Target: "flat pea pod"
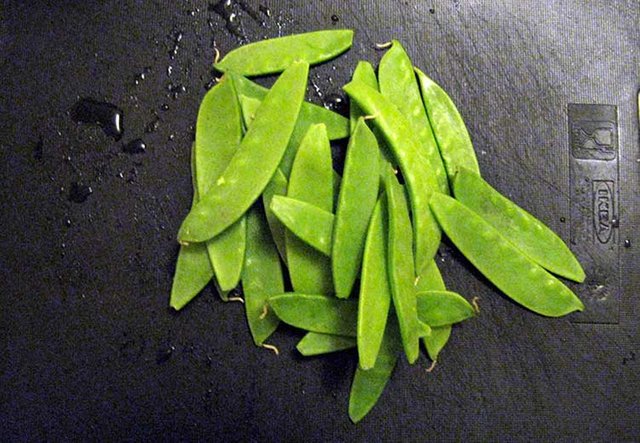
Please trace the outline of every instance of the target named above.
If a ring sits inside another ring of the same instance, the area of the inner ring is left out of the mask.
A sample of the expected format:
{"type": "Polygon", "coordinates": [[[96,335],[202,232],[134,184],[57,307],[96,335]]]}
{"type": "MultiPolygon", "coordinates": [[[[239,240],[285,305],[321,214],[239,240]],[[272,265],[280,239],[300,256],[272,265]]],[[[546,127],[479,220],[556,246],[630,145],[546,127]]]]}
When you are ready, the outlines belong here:
{"type": "Polygon", "coordinates": [[[419,274],[416,282],[415,283],[416,289],[419,293],[421,291],[438,290],[446,290],[445,283],[440,272],[435,260],[432,260],[426,268],[419,274]]]}
{"type": "Polygon", "coordinates": [[[242,273],[242,285],[244,296],[244,303],[247,320],[255,344],[259,346],[276,330],[279,320],[275,313],[268,309],[268,297],[275,294],[284,293],[284,279],[279,256],[276,247],[272,240],[266,220],[257,206],[253,206],[247,213],[247,247],[244,267],[242,273]]]}
{"type": "Polygon", "coordinates": [[[361,266],[362,257],[367,229],[377,199],[379,184],[379,176],[370,172],[379,170],[379,148],[374,135],[361,116],[350,139],[347,148],[334,225],[331,255],[332,274],[336,296],[340,298],[347,298],[350,294],[361,266]]]}
{"type": "Polygon", "coordinates": [[[415,135],[416,140],[420,147],[419,154],[425,157],[426,162],[430,164],[430,169],[423,173],[435,175],[440,192],[449,194],[449,188],[447,174],[424,106],[412,61],[398,40],[392,40],[392,45],[382,58],[379,65],[378,78],[380,92],[404,114],[415,135]]]}
{"type": "MultiPolygon", "coordinates": [[[[431,327],[431,334],[421,338],[427,350],[429,356],[433,361],[437,361],[439,355],[442,350],[449,340],[452,330],[451,325],[443,325],[445,326],[431,327]]],[[[417,292],[434,290],[437,291],[442,291],[446,290],[445,283],[434,259],[419,276],[416,286],[417,292]]]]}
{"type": "MultiPolygon", "coordinates": [[[[333,172],[330,146],[324,125],[320,124],[310,127],[298,150],[290,175],[286,196],[309,203],[328,212],[333,210],[333,172]]],[[[330,259],[302,241],[290,231],[285,231],[285,242],[290,279],[293,287],[296,292],[319,294],[333,293],[330,259]]]]}
{"type": "Polygon", "coordinates": [[[386,199],[383,195],[377,202],[369,225],[364,249],[359,296],[357,327],[357,334],[359,361],[359,366],[365,370],[374,367],[385,331],[391,299],[391,292],[388,275],[387,249],[388,215],[387,210],[386,199]]]}
{"type": "Polygon", "coordinates": [[[306,202],[288,197],[275,195],[271,201],[270,208],[273,213],[286,228],[302,241],[327,257],[331,256],[332,234],[334,223],[334,215],[330,212],[326,211],[306,202]]]}
{"type": "Polygon", "coordinates": [[[418,321],[416,294],[414,284],[415,277],[414,264],[412,253],[412,233],[409,212],[403,190],[392,171],[385,176],[385,193],[387,198],[389,219],[388,242],[388,271],[392,298],[396,313],[403,346],[408,362],[412,364],[417,360],[419,353],[419,340],[421,333],[421,328],[418,321]]]}
{"type": "Polygon", "coordinates": [[[262,195],[262,201],[270,231],[279,253],[284,262],[286,263],[285,233],[286,229],[273,212],[270,207],[272,199],[278,195],[282,196],[286,195],[288,184],[288,180],[287,179],[280,169],[277,169],[264,191],[262,195]]]}
{"type": "Polygon", "coordinates": [[[479,166],[471,140],[465,124],[457,108],[446,92],[436,83],[417,68],[414,68],[417,75],[425,108],[434,133],[449,180],[451,184],[459,168],[464,167],[480,174],[479,166]]]}
{"type": "Polygon", "coordinates": [[[584,306],[577,296],[562,283],[525,255],[480,216],[453,198],[440,194],[433,194],[430,205],[443,230],[455,245],[476,268],[502,292],[523,306],[541,315],[553,317],[561,316],[577,310],[582,311],[584,306]]]}
{"type": "Polygon", "coordinates": [[[342,87],[353,100],[367,113],[374,116],[373,123],[379,127],[399,165],[409,190],[409,194],[413,218],[415,267],[418,273],[424,268],[435,255],[440,242],[441,232],[429,208],[428,202],[431,195],[438,190],[438,185],[434,174],[424,173],[430,169],[430,164],[421,156],[411,128],[405,117],[399,112],[397,108],[378,92],[363,84],[353,81],[342,87]]]}
{"type": "Polygon", "coordinates": [[[219,234],[241,217],[260,195],[273,175],[284,153],[294,126],[305,93],[308,68],[308,63],[300,62],[291,65],[279,78],[259,108],[254,121],[242,140],[240,146],[224,171],[188,214],[179,231],[178,238],[181,242],[194,242],[205,241],[219,234]],[[278,115],[278,119],[274,120],[273,115],[278,115]]]}
{"type": "Polygon", "coordinates": [[[337,335],[312,332],[308,332],[296,345],[296,349],[304,356],[314,356],[350,349],[356,347],[356,338],[337,335]]]}
{"type": "Polygon", "coordinates": [[[238,95],[238,99],[241,107],[243,123],[245,128],[249,128],[255,117],[256,112],[262,102],[261,100],[256,98],[243,95],[238,95]]]}
{"type": "Polygon", "coordinates": [[[356,337],[356,326],[358,303],[354,300],[341,300],[331,296],[315,294],[285,293],[269,297],[269,304],[279,318],[284,322],[294,327],[313,332],[351,337],[356,337]]]}
{"type": "Polygon", "coordinates": [[[461,322],[475,315],[475,311],[472,305],[465,299],[457,293],[444,290],[439,291],[425,291],[416,293],[419,320],[433,327],[438,327],[450,325],[461,322]]]}
{"type": "Polygon", "coordinates": [[[454,179],[454,188],[455,198],[482,217],[522,252],[535,262],[553,273],[578,282],[584,281],[586,275],[580,264],[568,247],[556,234],[543,223],[528,212],[517,205],[492,187],[476,173],[465,168],[460,168],[454,179]]]}
{"type": "MultiPolygon", "coordinates": [[[[371,63],[364,61],[359,61],[355,68],[351,80],[363,83],[372,88],[378,90],[378,83],[375,71],[371,63]]],[[[351,103],[349,108],[350,114],[350,120],[349,118],[351,132],[354,131],[359,118],[365,116],[365,114],[356,103],[351,103]]]]}
{"type": "Polygon", "coordinates": [[[269,39],[247,44],[234,49],[228,53],[218,62],[214,64],[214,68],[222,72],[233,71],[246,76],[257,76],[282,72],[296,61],[304,61],[311,65],[320,63],[336,57],[351,47],[353,38],[353,30],[337,29],[310,32],[269,39]]]}

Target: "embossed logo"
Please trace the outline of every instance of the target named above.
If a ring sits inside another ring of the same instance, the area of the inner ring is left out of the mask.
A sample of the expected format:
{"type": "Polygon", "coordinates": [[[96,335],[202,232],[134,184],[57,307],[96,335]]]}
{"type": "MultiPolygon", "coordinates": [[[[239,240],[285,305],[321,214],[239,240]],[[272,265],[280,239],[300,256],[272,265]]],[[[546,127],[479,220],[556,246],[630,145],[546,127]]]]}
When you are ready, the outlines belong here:
{"type": "Polygon", "coordinates": [[[580,120],[573,123],[571,130],[571,143],[572,153],[575,158],[583,159],[606,160],[612,160],[616,158],[617,149],[617,130],[614,122],[606,121],[590,121],[580,120]]]}
{"type": "Polygon", "coordinates": [[[610,180],[593,180],[593,219],[595,236],[598,241],[603,244],[609,243],[612,238],[614,218],[614,182],[610,180]]]}

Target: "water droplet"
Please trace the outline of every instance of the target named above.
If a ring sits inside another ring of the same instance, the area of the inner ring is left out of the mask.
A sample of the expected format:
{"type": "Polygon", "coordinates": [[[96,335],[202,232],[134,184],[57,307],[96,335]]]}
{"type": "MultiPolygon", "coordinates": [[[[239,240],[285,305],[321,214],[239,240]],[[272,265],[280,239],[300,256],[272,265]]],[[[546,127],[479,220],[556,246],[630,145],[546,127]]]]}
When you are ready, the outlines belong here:
{"type": "Polygon", "coordinates": [[[138,154],[146,152],[146,145],[142,139],[136,139],[129,142],[122,147],[123,152],[130,154],[138,154]]]}
{"type": "Polygon", "coordinates": [[[335,93],[331,93],[326,96],[323,102],[325,108],[333,111],[339,113],[344,114],[348,112],[348,106],[345,97],[339,94],[335,93]]]}
{"type": "Polygon", "coordinates": [[[165,103],[166,104],[162,104],[160,108],[162,111],[166,111],[169,110],[169,105],[165,103]]]}
{"type": "Polygon", "coordinates": [[[72,223],[73,222],[69,219],[66,219],[65,222],[65,226],[67,227],[71,227],[72,223]]]}
{"type": "Polygon", "coordinates": [[[175,347],[172,345],[168,347],[169,348],[159,350],[156,354],[156,363],[158,364],[162,364],[166,362],[171,358],[174,351],[175,351],[175,347]]]}
{"type": "Polygon", "coordinates": [[[271,13],[270,9],[266,6],[264,5],[260,5],[259,7],[259,11],[263,13],[266,17],[271,17],[271,13]]]}
{"type": "Polygon", "coordinates": [[[435,13],[435,9],[434,8],[430,8],[429,11],[429,13],[433,14],[435,13]]]}
{"type": "Polygon", "coordinates": [[[38,160],[38,161],[42,160],[43,156],[43,151],[44,145],[42,137],[40,135],[38,141],[33,148],[33,153],[34,159],[38,160]]]}
{"type": "Polygon", "coordinates": [[[620,224],[620,222],[618,218],[617,217],[613,217],[611,223],[611,224],[613,228],[618,228],[620,224]]]}
{"type": "Polygon", "coordinates": [[[632,244],[630,239],[625,239],[623,244],[625,248],[629,248],[633,245],[632,244]]]}
{"type": "Polygon", "coordinates": [[[173,72],[173,68],[170,64],[167,68],[167,76],[171,76],[173,72]]]}
{"type": "Polygon", "coordinates": [[[563,223],[565,223],[566,222],[566,218],[563,216],[560,217],[560,222],[563,223]]]}
{"type": "Polygon", "coordinates": [[[337,23],[339,20],[339,16],[335,14],[334,13],[331,17],[332,22],[337,23]]]}
{"type": "Polygon", "coordinates": [[[92,188],[90,186],[82,184],[78,182],[73,182],[70,187],[68,198],[68,200],[77,203],[84,203],[93,192],[92,188]]]}
{"type": "Polygon", "coordinates": [[[76,103],[71,111],[71,118],[78,123],[87,123],[99,125],[107,136],[113,137],[116,141],[121,139],[123,132],[123,113],[118,107],[110,103],[104,102],[99,102],[89,98],[83,98],[76,103]]]}

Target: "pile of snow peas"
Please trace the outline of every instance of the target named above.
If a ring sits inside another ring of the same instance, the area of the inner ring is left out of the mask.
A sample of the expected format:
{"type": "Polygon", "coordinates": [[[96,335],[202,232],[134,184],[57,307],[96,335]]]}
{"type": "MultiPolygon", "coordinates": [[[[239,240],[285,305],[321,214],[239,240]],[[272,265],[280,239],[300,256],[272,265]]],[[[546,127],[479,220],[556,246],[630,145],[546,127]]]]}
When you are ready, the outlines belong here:
{"type": "Polygon", "coordinates": [[[331,30],[299,34],[252,43],[235,49],[213,65],[224,75],[205,96],[199,109],[192,153],[193,203],[177,234],[181,245],[169,304],[179,311],[212,280],[224,301],[235,287],[241,287],[249,328],[256,345],[279,350],[266,342],[281,321],[307,332],[296,347],[302,355],[309,356],[357,348],[358,363],[349,398],[349,417],[356,423],[375,406],[401,354],[413,365],[419,358],[421,341],[433,363],[449,339],[453,325],[475,316],[478,306],[446,288],[435,259],[443,232],[460,251],[498,289],[521,305],[542,316],[556,317],[585,309],[581,301],[556,275],[579,282],[585,280],[584,270],[564,242],[541,222],[491,187],[481,176],[471,140],[460,113],[445,91],[414,65],[399,41],[390,41],[376,71],[370,63],[361,60],[355,68],[352,80],[342,88],[351,100],[348,118],[304,100],[310,66],[336,57],[352,46],[352,30],[331,30]],[[330,141],[349,137],[341,173],[333,168],[330,141]],[[247,77],[280,74],[268,90],[247,77]]]}

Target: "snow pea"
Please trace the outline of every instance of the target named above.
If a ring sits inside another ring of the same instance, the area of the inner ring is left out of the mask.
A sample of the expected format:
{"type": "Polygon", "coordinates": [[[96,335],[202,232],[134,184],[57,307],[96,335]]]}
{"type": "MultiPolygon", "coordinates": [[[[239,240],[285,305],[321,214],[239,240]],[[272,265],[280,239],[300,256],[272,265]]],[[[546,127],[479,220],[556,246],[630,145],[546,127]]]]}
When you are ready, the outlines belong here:
{"type": "Polygon", "coordinates": [[[233,71],[246,76],[257,76],[282,72],[296,61],[304,61],[311,65],[317,64],[334,58],[350,48],[353,40],[353,30],[337,29],[310,32],[263,40],[238,47],[232,50],[221,60],[214,64],[214,68],[222,72],[233,71]]]}
{"type": "MultiPolygon", "coordinates": [[[[371,63],[364,61],[359,61],[352,75],[352,80],[363,83],[372,88],[378,90],[378,83],[375,71],[371,63]]],[[[365,114],[356,103],[351,103],[349,108],[350,114],[349,123],[350,121],[350,131],[353,132],[359,118],[365,116],[365,114]]]]}
{"type": "Polygon", "coordinates": [[[474,316],[475,311],[472,305],[465,299],[457,293],[445,290],[437,291],[422,291],[416,294],[417,300],[419,320],[433,327],[445,326],[460,322],[474,316]]]}
{"type": "Polygon", "coordinates": [[[482,217],[532,260],[553,273],[578,282],[584,281],[585,274],[579,262],[564,242],[550,229],[546,225],[493,188],[475,172],[461,167],[454,179],[454,188],[455,198],[482,217]]]}
{"type": "Polygon", "coordinates": [[[522,253],[495,228],[474,212],[458,201],[442,194],[433,194],[430,205],[443,230],[455,245],[478,270],[502,292],[523,306],[539,314],[552,317],[558,317],[577,310],[582,311],[584,306],[577,296],[562,283],[522,253]]]}
{"type": "Polygon", "coordinates": [[[258,206],[254,206],[247,212],[247,247],[242,277],[242,284],[246,316],[253,339],[256,345],[260,346],[277,328],[279,321],[276,315],[267,308],[269,295],[284,293],[284,280],[280,260],[265,219],[258,206]]]}
{"type": "Polygon", "coordinates": [[[480,174],[479,166],[471,140],[465,124],[457,108],[446,92],[436,83],[417,68],[415,68],[419,83],[423,100],[437,143],[451,185],[459,167],[465,167],[480,174]]]}
{"type": "Polygon", "coordinates": [[[270,208],[273,213],[286,228],[302,241],[327,257],[331,256],[332,234],[334,223],[334,215],[309,203],[288,197],[275,195],[271,201],[270,208]]]}
{"type": "Polygon", "coordinates": [[[370,172],[379,170],[379,148],[374,135],[361,117],[358,121],[347,147],[346,155],[335,218],[331,254],[332,273],[336,296],[340,298],[347,298],[350,294],[361,265],[367,227],[377,199],[379,184],[379,176],[370,172]]]}
{"type": "Polygon", "coordinates": [[[414,135],[408,122],[392,103],[378,92],[364,84],[352,81],[343,87],[349,96],[353,100],[367,113],[374,116],[372,122],[380,128],[401,170],[408,187],[413,218],[415,267],[418,273],[425,267],[434,256],[440,242],[441,232],[429,208],[428,202],[431,195],[438,190],[438,185],[434,174],[424,172],[430,170],[430,164],[419,153],[419,148],[414,139],[414,135]]]}
{"type": "Polygon", "coordinates": [[[279,254],[286,264],[285,230],[284,226],[277,218],[270,207],[272,199],[278,195],[284,196],[287,191],[288,181],[280,169],[278,168],[263,192],[262,199],[264,210],[272,237],[277,247],[279,254]]]}
{"type": "Polygon", "coordinates": [[[373,367],[376,361],[385,330],[391,299],[387,265],[387,249],[388,215],[386,201],[386,197],[382,196],[377,202],[369,225],[364,249],[359,297],[357,328],[357,336],[359,360],[359,366],[365,370],[373,367]]]}
{"type": "Polygon", "coordinates": [[[312,332],[308,332],[296,345],[296,349],[304,356],[312,356],[330,353],[353,348],[356,347],[356,340],[352,337],[312,332]]]}
{"type": "Polygon", "coordinates": [[[194,242],[205,241],[219,234],[241,217],[260,195],[273,175],[283,155],[294,126],[306,88],[308,64],[304,62],[298,62],[293,64],[280,76],[259,108],[254,121],[244,137],[237,151],[220,177],[210,186],[208,191],[192,209],[183,222],[178,234],[178,239],[182,242],[194,242]],[[274,120],[273,115],[278,115],[278,119],[274,120]]]}
{"type": "MultiPolygon", "coordinates": [[[[292,168],[286,196],[309,203],[328,212],[332,212],[333,204],[333,173],[330,144],[326,134],[325,125],[319,124],[310,127],[299,148],[292,168]]],[[[330,259],[303,242],[290,231],[285,231],[285,238],[286,251],[290,277],[294,290],[298,292],[316,294],[327,294],[333,292],[330,259]]]]}
{"type": "MultiPolygon", "coordinates": [[[[421,338],[432,361],[436,361],[441,351],[447,343],[450,337],[452,330],[451,325],[443,325],[445,326],[432,327],[430,335],[421,338]]],[[[417,292],[435,290],[446,290],[444,281],[435,261],[432,261],[424,270],[420,275],[416,287],[417,292]]]]}
{"type": "Polygon", "coordinates": [[[403,47],[397,40],[392,40],[392,45],[382,58],[379,65],[378,76],[380,92],[392,102],[406,118],[414,134],[419,147],[418,153],[424,157],[430,168],[426,173],[435,175],[440,192],[449,194],[449,188],[446,171],[422,100],[419,87],[413,67],[413,63],[403,47]]]}

